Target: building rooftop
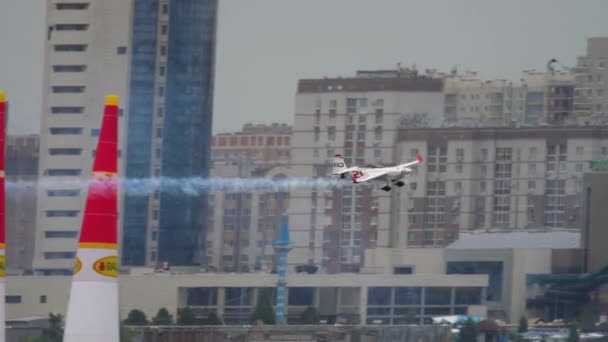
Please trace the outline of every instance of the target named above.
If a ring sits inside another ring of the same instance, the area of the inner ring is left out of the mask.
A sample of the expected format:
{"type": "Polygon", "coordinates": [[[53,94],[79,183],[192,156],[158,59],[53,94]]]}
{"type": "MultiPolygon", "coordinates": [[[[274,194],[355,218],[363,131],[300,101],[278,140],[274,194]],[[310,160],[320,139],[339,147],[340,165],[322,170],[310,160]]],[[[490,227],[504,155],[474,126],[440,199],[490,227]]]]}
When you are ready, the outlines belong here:
{"type": "Polygon", "coordinates": [[[580,242],[581,236],[580,232],[573,230],[551,230],[547,231],[527,231],[505,232],[489,232],[469,234],[447,246],[446,249],[518,249],[539,248],[562,249],[575,249],[580,248],[580,242]]]}

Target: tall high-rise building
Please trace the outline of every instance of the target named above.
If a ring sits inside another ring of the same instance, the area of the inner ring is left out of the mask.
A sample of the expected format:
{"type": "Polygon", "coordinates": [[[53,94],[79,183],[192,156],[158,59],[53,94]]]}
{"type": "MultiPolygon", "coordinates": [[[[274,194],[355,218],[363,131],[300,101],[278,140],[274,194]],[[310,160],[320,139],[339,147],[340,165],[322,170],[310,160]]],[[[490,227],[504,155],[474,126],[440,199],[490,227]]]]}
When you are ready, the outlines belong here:
{"type": "MultiPolygon", "coordinates": [[[[192,0],[171,1],[167,0],[134,0],[130,97],[126,175],[130,178],[166,177],[171,178],[205,177],[209,172],[215,56],[215,47],[217,12],[217,0],[196,1],[192,0]]],[[[199,263],[201,257],[198,253],[203,246],[203,228],[205,224],[206,196],[186,196],[174,193],[162,185],[149,196],[126,196],[123,219],[123,245],[122,264],[127,265],[151,265],[161,261],[176,265],[187,265],[199,263]]]]}
{"type": "MultiPolygon", "coordinates": [[[[360,72],[354,77],[310,79],[299,80],[295,103],[295,115],[291,165],[292,175],[296,177],[324,177],[330,173],[331,163],[335,154],[343,154],[347,166],[365,166],[371,163],[390,164],[410,160],[394,153],[394,146],[400,124],[412,127],[437,127],[442,124],[444,106],[443,79],[400,69],[395,71],[372,71],[360,72]]],[[[373,191],[367,185],[346,187],[340,190],[323,187],[293,189],[290,193],[289,213],[290,217],[290,231],[294,246],[289,259],[290,264],[315,263],[327,272],[357,271],[363,261],[363,250],[367,248],[397,246],[406,236],[397,236],[391,229],[393,208],[391,198],[395,192],[373,191]]]]}
{"type": "Polygon", "coordinates": [[[6,239],[11,242],[6,246],[6,266],[9,271],[22,271],[31,270],[34,251],[34,244],[36,229],[36,218],[32,214],[36,209],[36,188],[34,184],[38,177],[39,141],[39,135],[15,135],[7,136],[6,149],[6,180],[7,184],[6,199],[6,212],[11,214],[6,216],[6,239]]]}
{"type": "MultiPolygon", "coordinates": [[[[129,57],[128,52],[131,23],[131,1],[119,0],[89,1],[47,1],[47,24],[43,88],[43,105],[41,113],[39,180],[52,184],[47,187],[40,187],[38,191],[36,222],[35,252],[33,263],[34,270],[42,274],[71,274],[74,267],[74,259],[81,221],[87,182],[90,178],[91,166],[101,123],[105,95],[109,93],[118,94],[126,104],[129,74],[129,57]]],[[[125,120],[121,110],[119,142],[124,145],[125,120]]],[[[119,162],[119,173],[122,174],[122,162],[119,162]]]]}
{"type": "Polygon", "coordinates": [[[580,124],[604,124],[608,123],[608,37],[594,37],[587,40],[587,52],[585,56],[580,56],[576,67],[574,68],[576,76],[575,105],[575,110],[580,124]]]}

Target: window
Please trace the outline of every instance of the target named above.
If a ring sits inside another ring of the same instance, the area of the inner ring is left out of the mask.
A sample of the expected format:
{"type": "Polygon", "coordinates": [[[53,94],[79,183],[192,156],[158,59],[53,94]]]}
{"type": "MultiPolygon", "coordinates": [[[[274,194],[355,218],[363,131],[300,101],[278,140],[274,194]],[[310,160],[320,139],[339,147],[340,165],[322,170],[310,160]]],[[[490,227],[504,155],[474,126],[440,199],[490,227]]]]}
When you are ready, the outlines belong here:
{"type": "Polygon", "coordinates": [[[53,65],[53,71],[56,72],[83,72],[86,70],[87,66],[85,65],[53,65]]]}
{"type": "Polygon", "coordinates": [[[81,134],[82,132],[82,128],[70,127],[54,127],[56,128],[51,128],[49,129],[51,134],[54,135],[70,135],[81,134]]]}
{"type": "Polygon", "coordinates": [[[460,194],[460,193],[462,189],[462,183],[458,181],[454,183],[454,191],[456,194],[460,194]]]}
{"type": "Polygon", "coordinates": [[[48,260],[57,259],[73,259],[75,256],[75,252],[45,252],[44,254],[44,258],[48,260]]]}
{"type": "Polygon", "coordinates": [[[21,296],[5,296],[5,302],[8,304],[16,304],[21,303],[22,299],[21,296]]]}
{"type": "Polygon", "coordinates": [[[55,93],[82,93],[84,92],[86,87],[84,86],[52,86],[52,92],[55,93]]]}
{"type": "Polygon", "coordinates": [[[536,190],[536,182],[532,180],[531,180],[529,181],[528,182],[528,189],[531,190],[536,190]]]}
{"type": "Polygon", "coordinates": [[[91,136],[95,137],[99,136],[100,132],[100,129],[98,128],[95,128],[91,129],[91,136]]]}
{"type": "Polygon", "coordinates": [[[89,5],[88,3],[57,3],[56,5],[56,9],[59,10],[84,10],[88,9],[89,5]]]}
{"type": "Polygon", "coordinates": [[[455,168],[457,173],[462,173],[463,171],[463,166],[461,165],[456,165],[455,168]]]}
{"type": "Polygon", "coordinates": [[[54,46],[54,51],[59,52],[83,52],[87,50],[87,45],[83,44],[58,44],[54,46]]]}
{"type": "Polygon", "coordinates": [[[400,267],[394,267],[394,274],[412,274],[413,272],[412,267],[408,267],[402,266],[400,267]]]}
{"type": "Polygon", "coordinates": [[[58,31],[85,31],[87,30],[89,25],[85,24],[56,24],[54,28],[58,31]]]}
{"type": "Polygon", "coordinates": [[[584,148],[583,146],[580,146],[576,147],[576,154],[580,156],[581,155],[584,153],[584,148]]]}
{"type": "Polygon", "coordinates": [[[51,113],[54,114],[82,114],[84,111],[84,107],[51,107],[51,113]]]}
{"type": "Polygon", "coordinates": [[[45,295],[41,295],[39,298],[39,302],[42,303],[47,303],[47,296],[45,295]]]}
{"type": "Polygon", "coordinates": [[[458,162],[462,162],[464,159],[464,149],[460,148],[457,148],[456,151],[456,159],[458,162]]]}
{"type": "Polygon", "coordinates": [[[78,231],[45,231],[45,238],[74,238],[78,237],[78,231]]]}
{"type": "Polygon", "coordinates": [[[50,148],[49,151],[49,155],[80,155],[83,149],[79,148],[50,148]]]}
{"type": "Polygon", "coordinates": [[[166,24],[163,24],[161,27],[161,33],[162,35],[166,35],[168,31],[168,28],[166,24]]]}
{"type": "Polygon", "coordinates": [[[536,173],[536,164],[528,164],[528,174],[531,175],[535,175],[536,173]]]}
{"type": "Polygon", "coordinates": [[[168,15],[168,4],[163,4],[162,7],[162,13],[166,15],[167,13],[168,15]]]}
{"type": "Polygon", "coordinates": [[[46,212],[46,217],[74,217],[78,216],[79,211],[77,210],[49,210],[47,211],[46,212]]]}
{"type": "Polygon", "coordinates": [[[486,183],[485,181],[481,181],[480,184],[480,193],[485,193],[486,191],[486,183]]]}
{"type": "Polygon", "coordinates": [[[78,176],[82,173],[80,169],[48,169],[46,173],[49,176],[78,176]]]}
{"type": "Polygon", "coordinates": [[[161,138],[162,136],[162,127],[157,127],[156,130],[156,136],[157,138],[161,138]]]}
{"type": "Polygon", "coordinates": [[[583,164],[576,164],[576,172],[583,172],[583,164]]]}
{"type": "Polygon", "coordinates": [[[52,197],[74,197],[79,196],[81,190],[77,189],[59,189],[57,190],[47,190],[47,196],[52,197]]]}

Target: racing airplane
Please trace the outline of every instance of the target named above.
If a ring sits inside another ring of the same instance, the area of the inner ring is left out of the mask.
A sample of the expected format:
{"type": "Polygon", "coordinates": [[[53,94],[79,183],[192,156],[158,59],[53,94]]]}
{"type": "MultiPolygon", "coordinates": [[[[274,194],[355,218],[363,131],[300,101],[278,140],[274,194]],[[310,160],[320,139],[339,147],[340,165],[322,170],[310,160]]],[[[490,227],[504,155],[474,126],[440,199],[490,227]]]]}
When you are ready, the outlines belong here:
{"type": "Polygon", "coordinates": [[[331,175],[339,175],[341,179],[345,179],[348,173],[351,175],[352,183],[363,183],[368,181],[386,183],[381,189],[387,192],[391,190],[391,184],[401,187],[406,184],[401,179],[414,171],[409,167],[423,162],[423,157],[419,151],[417,154],[417,160],[393,166],[370,165],[366,167],[360,167],[356,166],[352,167],[347,167],[341,154],[338,154],[334,156],[332,171],[331,175]]]}

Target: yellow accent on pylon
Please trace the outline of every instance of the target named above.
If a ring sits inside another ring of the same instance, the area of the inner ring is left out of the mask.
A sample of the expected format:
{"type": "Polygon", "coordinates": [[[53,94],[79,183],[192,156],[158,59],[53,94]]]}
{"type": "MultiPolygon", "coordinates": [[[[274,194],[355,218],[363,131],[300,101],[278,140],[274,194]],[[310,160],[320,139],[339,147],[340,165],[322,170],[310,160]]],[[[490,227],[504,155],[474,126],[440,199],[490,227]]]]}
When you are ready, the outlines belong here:
{"type": "Polygon", "coordinates": [[[0,102],[5,102],[5,94],[4,92],[0,90],[0,102]]]}
{"type": "Polygon", "coordinates": [[[119,98],[118,96],[114,94],[109,94],[111,95],[107,95],[106,98],[105,105],[109,105],[118,106],[119,102],[119,98]]]}
{"type": "Polygon", "coordinates": [[[104,249],[117,249],[117,244],[113,243],[108,243],[82,242],[78,244],[78,248],[85,248],[104,249]]]}

